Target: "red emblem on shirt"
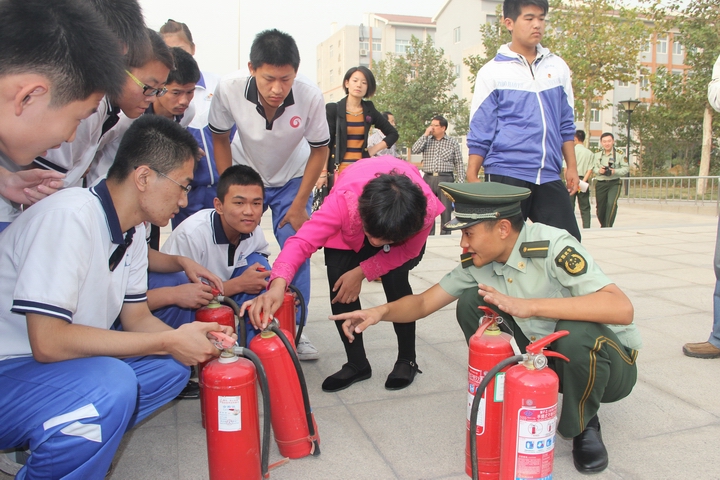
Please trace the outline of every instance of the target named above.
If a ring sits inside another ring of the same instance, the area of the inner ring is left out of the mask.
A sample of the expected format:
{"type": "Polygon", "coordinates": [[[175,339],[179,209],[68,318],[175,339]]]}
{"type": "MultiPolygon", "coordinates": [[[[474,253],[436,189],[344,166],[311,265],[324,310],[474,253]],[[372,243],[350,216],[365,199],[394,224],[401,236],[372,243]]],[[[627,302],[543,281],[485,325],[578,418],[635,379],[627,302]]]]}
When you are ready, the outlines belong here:
{"type": "Polygon", "coordinates": [[[294,128],[298,128],[300,126],[301,122],[301,117],[297,116],[293,116],[290,120],[290,126],[294,128]]]}

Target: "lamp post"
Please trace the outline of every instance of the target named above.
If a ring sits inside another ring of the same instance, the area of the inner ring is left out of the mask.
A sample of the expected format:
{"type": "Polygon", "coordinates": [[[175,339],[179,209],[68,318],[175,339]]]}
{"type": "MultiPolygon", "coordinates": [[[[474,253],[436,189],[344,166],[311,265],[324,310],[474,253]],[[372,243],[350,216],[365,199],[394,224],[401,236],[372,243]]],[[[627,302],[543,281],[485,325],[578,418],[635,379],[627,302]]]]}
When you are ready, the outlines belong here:
{"type": "MultiPolygon", "coordinates": [[[[627,156],[628,172],[626,176],[629,177],[630,158],[631,140],[631,114],[640,103],[640,101],[634,100],[627,100],[619,102],[625,111],[627,115],[627,156]]],[[[629,181],[625,183],[625,194],[627,197],[629,186],[629,181]]]]}

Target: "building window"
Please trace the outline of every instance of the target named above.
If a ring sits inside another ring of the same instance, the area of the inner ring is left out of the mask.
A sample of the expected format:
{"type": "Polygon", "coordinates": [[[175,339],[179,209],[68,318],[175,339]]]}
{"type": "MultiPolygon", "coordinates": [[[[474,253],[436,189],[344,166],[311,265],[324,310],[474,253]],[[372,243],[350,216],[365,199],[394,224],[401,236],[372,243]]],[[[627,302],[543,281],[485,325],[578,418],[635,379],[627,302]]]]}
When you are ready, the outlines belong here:
{"type": "Polygon", "coordinates": [[[363,42],[359,42],[359,48],[362,50],[368,50],[369,46],[369,42],[365,41],[363,42]]]}
{"type": "Polygon", "coordinates": [[[461,29],[460,27],[456,27],[453,32],[454,34],[454,43],[459,43],[461,39],[461,29]]]}
{"type": "Polygon", "coordinates": [[[400,54],[405,54],[407,48],[409,47],[410,43],[408,40],[400,40],[396,39],[395,46],[395,53],[400,54]]]}
{"type": "Polygon", "coordinates": [[[333,56],[333,47],[334,46],[330,45],[329,50],[329,55],[331,59],[333,56]]]}
{"type": "Polygon", "coordinates": [[[372,47],[373,51],[377,51],[378,52],[382,51],[382,44],[380,40],[376,41],[374,40],[372,44],[372,47]]]}
{"type": "Polygon", "coordinates": [[[656,46],[658,55],[659,54],[666,54],[667,52],[667,46],[668,40],[667,36],[658,36],[657,42],[656,46]]]}
{"type": "Polygon", "coordinates": [[[455,65],[455,75],[458,79],[460,77],[461,73],[461,66],[462,65],[459,64],[455,65]]]}
{"type": "Polygon", "coordinates": [[[679,35],[675,35],[672,47],[672,53],[675,55],[682,55],[683,51],[683,47],[679,40],[679,35]]]}
{"type": "Polygon", "coordinates": [[[590,121],[593,122],[600,122],[601,113],[599,104],[595,103],[594,102],[591,106],[590,117],[590,121]]]}
{"type": "Polygon", "coordinates": [[[628,87],[629,85],[630,84],[626,81],[618,81],[618,87],[628,87]]]}
{"type": "Polygon", "coordinates": [[[672,71],[672,75],[682,78],[683,76],[683,70],[681,69],[673,69],[672,71]]]}
{"type": "Polygon", "coordinates": [[[649,84],[650,86],[649,77],[645,75],[641,75],[640,80],[641,89],[644,90],[649,90],[649,84]]]}
{"type": "Polygon", "coordinates": [[[329,72],[329,79],[331,83],[333,80],[333,71],[332,68],[329,72]]]}
{"type": "Polygon", "coordinates": [[[642,48],[641,52],[646,53],[650,53],[651,39],[652,38],[648,37],[642,47],[642,48]]]}

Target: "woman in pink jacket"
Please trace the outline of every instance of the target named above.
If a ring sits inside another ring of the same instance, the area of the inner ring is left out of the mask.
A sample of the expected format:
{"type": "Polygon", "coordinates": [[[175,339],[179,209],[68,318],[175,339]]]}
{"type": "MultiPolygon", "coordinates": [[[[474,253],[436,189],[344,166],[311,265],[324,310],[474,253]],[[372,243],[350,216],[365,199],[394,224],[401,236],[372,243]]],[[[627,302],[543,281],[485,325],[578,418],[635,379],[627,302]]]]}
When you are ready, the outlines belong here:
{"type": "MultiPolygon", "coordinates": [[[[363,278],[371,281],[381,276],[387,302],[392,301],[413,293],[408,280],[409,271],[419,263],[430,231],[435,219],[445,208],[429,188],[414,165],[390,156],[382,156],[357,162],[346,168],[319,210],[288,240],[274,263],[267,292],[244,304],[243,311],[253,304],[249,318],[258,329],[266,327],[269,319],[282,304],[285,288],[292,280],[299,266],[320,248],[324,247],[332,310],[333,315],[360,309],[359,295],[363,278]]],[[[367,359],[361,335],[357,335],[353,343],[349,343],[342,330],[342,322],[335,322],[344,345],[348,360],[339,371],[324,380],[322,390],[332,392],[342,390],[357,382],[371,377],[372,369],[367,359]]],[[[409,386],[419,370],[415,360],[415,322],[406,324],[394,324],[398,342],[398,359],[385,384],[386,389],[395,390],[409,386]]]]}

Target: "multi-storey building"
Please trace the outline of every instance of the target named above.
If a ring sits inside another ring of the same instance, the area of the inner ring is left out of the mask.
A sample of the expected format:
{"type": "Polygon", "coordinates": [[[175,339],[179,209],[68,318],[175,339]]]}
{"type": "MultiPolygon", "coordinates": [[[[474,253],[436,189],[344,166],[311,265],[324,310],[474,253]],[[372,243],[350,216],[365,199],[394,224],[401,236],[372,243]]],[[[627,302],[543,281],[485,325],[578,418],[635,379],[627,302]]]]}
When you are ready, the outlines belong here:
{"type": "Polygon", "coordinates": [[[345,72],[351,67],[361,65],[371,67],[373,61],[378,62],[389,53],[403,54],[413,35],[421,40],[429,36],[434,39],[436,27],[431,18],[427,17],[370,13],[366,15],[365,22],[359,25],[348,25],[339,29],[334,25],[330,37],[317,46],[317,82],[327,102],[337,101],[345,96],[342,83],[345,72]]]}

